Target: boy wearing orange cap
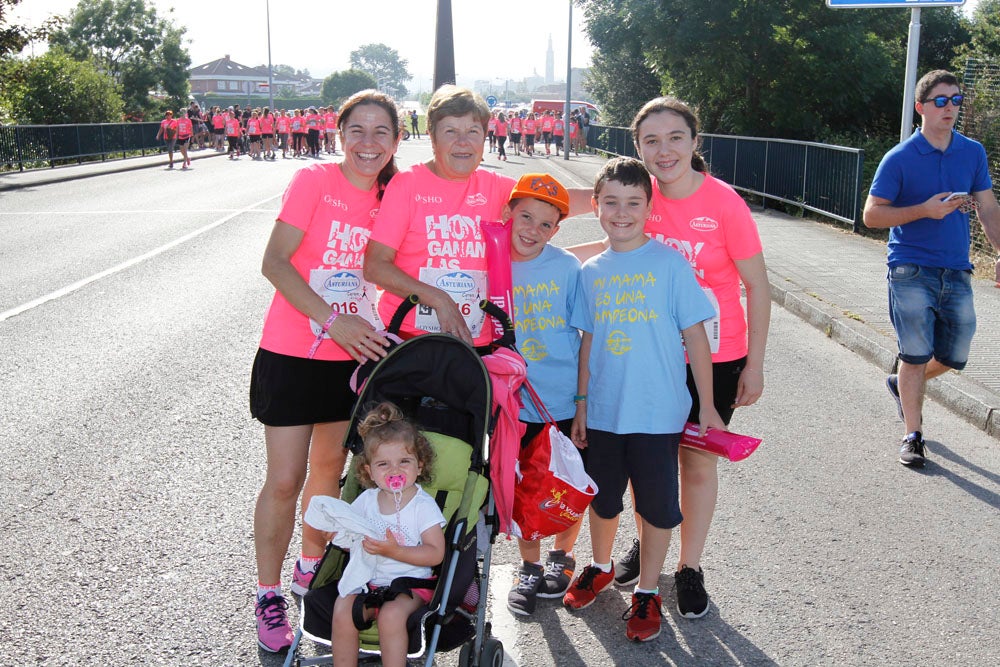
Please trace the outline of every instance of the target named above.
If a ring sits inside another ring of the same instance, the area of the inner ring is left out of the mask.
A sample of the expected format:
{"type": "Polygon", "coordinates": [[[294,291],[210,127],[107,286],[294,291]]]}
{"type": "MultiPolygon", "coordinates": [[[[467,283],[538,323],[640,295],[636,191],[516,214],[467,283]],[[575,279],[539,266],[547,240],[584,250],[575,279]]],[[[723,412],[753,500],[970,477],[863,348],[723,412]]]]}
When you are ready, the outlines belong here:
{"type": "MultiPolygon", "coordinates": [[[[502,217],[510,219],[513,296],[513,311],[518,348],[527,363],[528,378],[562,432],[569,436],[577,406],[573,400],[577,382],[580,335],[569,323],[576,294],[580,264],[574,255],[549,243],[569,209],[569,195],[561,183],[548,174],[535,173],[522,176],[512,191],[502,217]]],[[[508,610],[519,615],[532,615],[536,606],[536,598],[560,598],[567,589],[575,569],[573,548],[581,526],[578,522],[555,537],[554,547],[542,564],[539,540],[518,539],[522,562],[508,596],[508,610]]],[[[527,426],[521,444],[523,448],[546,427],[545,422],[525,392],[520,418],[527,426]]]]}

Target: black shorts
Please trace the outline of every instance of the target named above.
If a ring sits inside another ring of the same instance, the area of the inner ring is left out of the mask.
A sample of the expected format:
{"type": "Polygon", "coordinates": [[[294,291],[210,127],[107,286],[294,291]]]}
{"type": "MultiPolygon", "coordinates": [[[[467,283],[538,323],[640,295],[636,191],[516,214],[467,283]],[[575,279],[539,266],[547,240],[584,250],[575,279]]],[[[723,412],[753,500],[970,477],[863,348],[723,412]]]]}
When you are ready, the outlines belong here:
{"type": "Polygon", "coordinates": [[[563,143],[563,135],[554,135],[553,137],[555,145],[558,148],[562,147],[563,143]]]}
{"type": "Polygon", "coordinates": [[[260,135],[263,139],[271,139],[275,136],[271,133],[262,133],[264,134],[260,135]]]}
{"type": "Polygon", "coordinates": [[[526,135],[525,136],[525,141],[526,147],[533,147],[534,145],[534,141],[535,135],[533,134],[528,134],[526,135]]]}
{"type": "Polygon", "coordinates": [[[353,361],[331,361],[302,358],[279,354],[259,348],[253,364],[250,385],[250,408],[252,416],[267,426],[292,426],[349,420],[356,398],[348,383],[358,364],[353,361]]]}
{"type": "Polygon", "coordinates": [[[248,137],[249,141],[254,142],[258,142],[262,139],[261,138],[262,135],[256,134],[249,134],[248,137]]]}
{"type": "MultiPolygon", "coordinates": [[[[744,357],[733,361],[713,363],[713,398],[716,409],[725,424],[729,424],[734,412],[733,404],[737,396],[739,378],[746,364],[747,357],[744,357]]],[[[687,386],[692,399],[692,406],[688,418],[689,422],[698,423],[700,407],[697,391],[690,365],[687,366],[687,386]]]]}
{"type": "Polygon", "coordinates": [[[544,130],[542,134],[543,142],[547,144],[551,142],[551,132],[544,132],[544,130]]]}
{"type": "Polygon", "coordinates": [[[216,135],[223,135],[224,133],[224,128],[213,128],[212,132],[216,135]]]}
{"type": "Polygon", "coordinates": [[[588,440],[586,470],[600,490],[590,506],[600,518],[612,519],[624,511],[623,496],[630,480],[634,491],[635,511],[646,521],[659,529],[672,529],[681,523],[682,517],[680,509],[678,487],[678,453],[680,434],[617,434],[588,428],[587,433],[588,440]]]}
{"type": "Polygon", "coordinates": [[[510,136],[511,136],[511,140],[512,144],[519,144],[521,139],[521,133],[516,133],[512,132],[510,136]]]}
{"type": "Polygon", "coordinates": [[[176,141],[177,148],[186,148],[191,140],[191,137],[180,139],[179,137],[176,141]]]}

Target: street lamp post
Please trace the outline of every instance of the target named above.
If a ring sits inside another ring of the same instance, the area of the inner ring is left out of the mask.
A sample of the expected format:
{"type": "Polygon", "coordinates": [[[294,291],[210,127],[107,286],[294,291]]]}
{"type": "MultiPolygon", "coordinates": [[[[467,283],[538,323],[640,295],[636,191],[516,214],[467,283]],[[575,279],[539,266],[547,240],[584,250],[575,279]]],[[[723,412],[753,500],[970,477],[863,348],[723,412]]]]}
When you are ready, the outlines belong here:
{"type": "Polygon", "coordinates": [[[268,45],[268,81],[269,103],[269,109],[273,111],[274,109],[273,94],[273,76],[271,56],[271,41],[270,32],[269,9],[269,0],[266,0],[267,41],[268,45]]]}
{"type": "Polygon", "coordinates": [[[572,31],[573,27],[572,14],[573,1],[569,0],[569,17],[567,49],[566,101],[564,108],[564,138],[566,141],[564,153],[564,161],[569,161],[570,148],[570,144],[572,140],[572,133],[569,125],[570,121],[570,110],[572,94],[572,31]]]}

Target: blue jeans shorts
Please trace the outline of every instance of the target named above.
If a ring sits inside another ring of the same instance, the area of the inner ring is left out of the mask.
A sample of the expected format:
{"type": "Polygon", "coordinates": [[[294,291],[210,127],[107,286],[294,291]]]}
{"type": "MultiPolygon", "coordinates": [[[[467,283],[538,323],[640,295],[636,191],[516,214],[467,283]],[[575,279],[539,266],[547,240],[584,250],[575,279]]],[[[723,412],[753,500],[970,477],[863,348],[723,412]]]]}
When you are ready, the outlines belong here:
{"type": "Polygon", "coordinates": [[[976,320],[971,283],[971,271],[918,266],[914,264],[901,264],[888,269],[889,315],[897,335],[900,361],[916,365],[925,364],[933,358],[942,364],[961,371],[967,363],[971,342],[976,326],[976,320]]]}

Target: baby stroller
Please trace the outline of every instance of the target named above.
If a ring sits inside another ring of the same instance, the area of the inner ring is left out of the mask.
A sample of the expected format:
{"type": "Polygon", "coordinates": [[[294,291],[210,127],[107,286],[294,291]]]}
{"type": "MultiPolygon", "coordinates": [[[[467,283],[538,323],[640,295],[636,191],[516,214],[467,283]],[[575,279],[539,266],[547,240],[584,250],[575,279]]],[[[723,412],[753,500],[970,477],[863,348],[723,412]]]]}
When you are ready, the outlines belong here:
{"type": "MultiPolygon", "coordinates": [[[[436,500],[449,525],[445,528],[446,548],[443,563],[435,569],[436,578],[432,600],[411,615],[407,625],[409,636],[408,658],[425,657],[425,666],[431,667],[435,653],[461,647],[459,667],[502,666],[504,653],[502,643],[491,635],[491,625],[485,619],[491,551],[498,525],[485,454],[487,442],[493,427],[491,380],[475,348],[452,335],[427,333],[395,345],[383,360],[360,365],[356,377],[359,393],[344,444],[355,454],[364,446],[356,428],[371,404],[390,400],[419,425],[435,451],[434,478],[422,488],[436,500]]],[[[329,646],[337,586],[348,556],[344,551],[330,544],[301,606],[300,623],[284,667],[329,664],[332,656],[304,657],[299,647],[304,637],[329,646]]],[[[509,317],[496,305],[484,300],[479,306],[503,325],[504,335],[493,345],[514,348],[514,333],[509,317]]],[[[341,498],[350,503],[361,493],[353,460],[342,484],[341,498]]],[[[361,653],[379,654],[378,628],[374,625],[360,632],[361,653]]],[[[388,333],[397,333],[405,316],[417,303],[415,295],[403,302],[388,327],[388,333]]]]}

